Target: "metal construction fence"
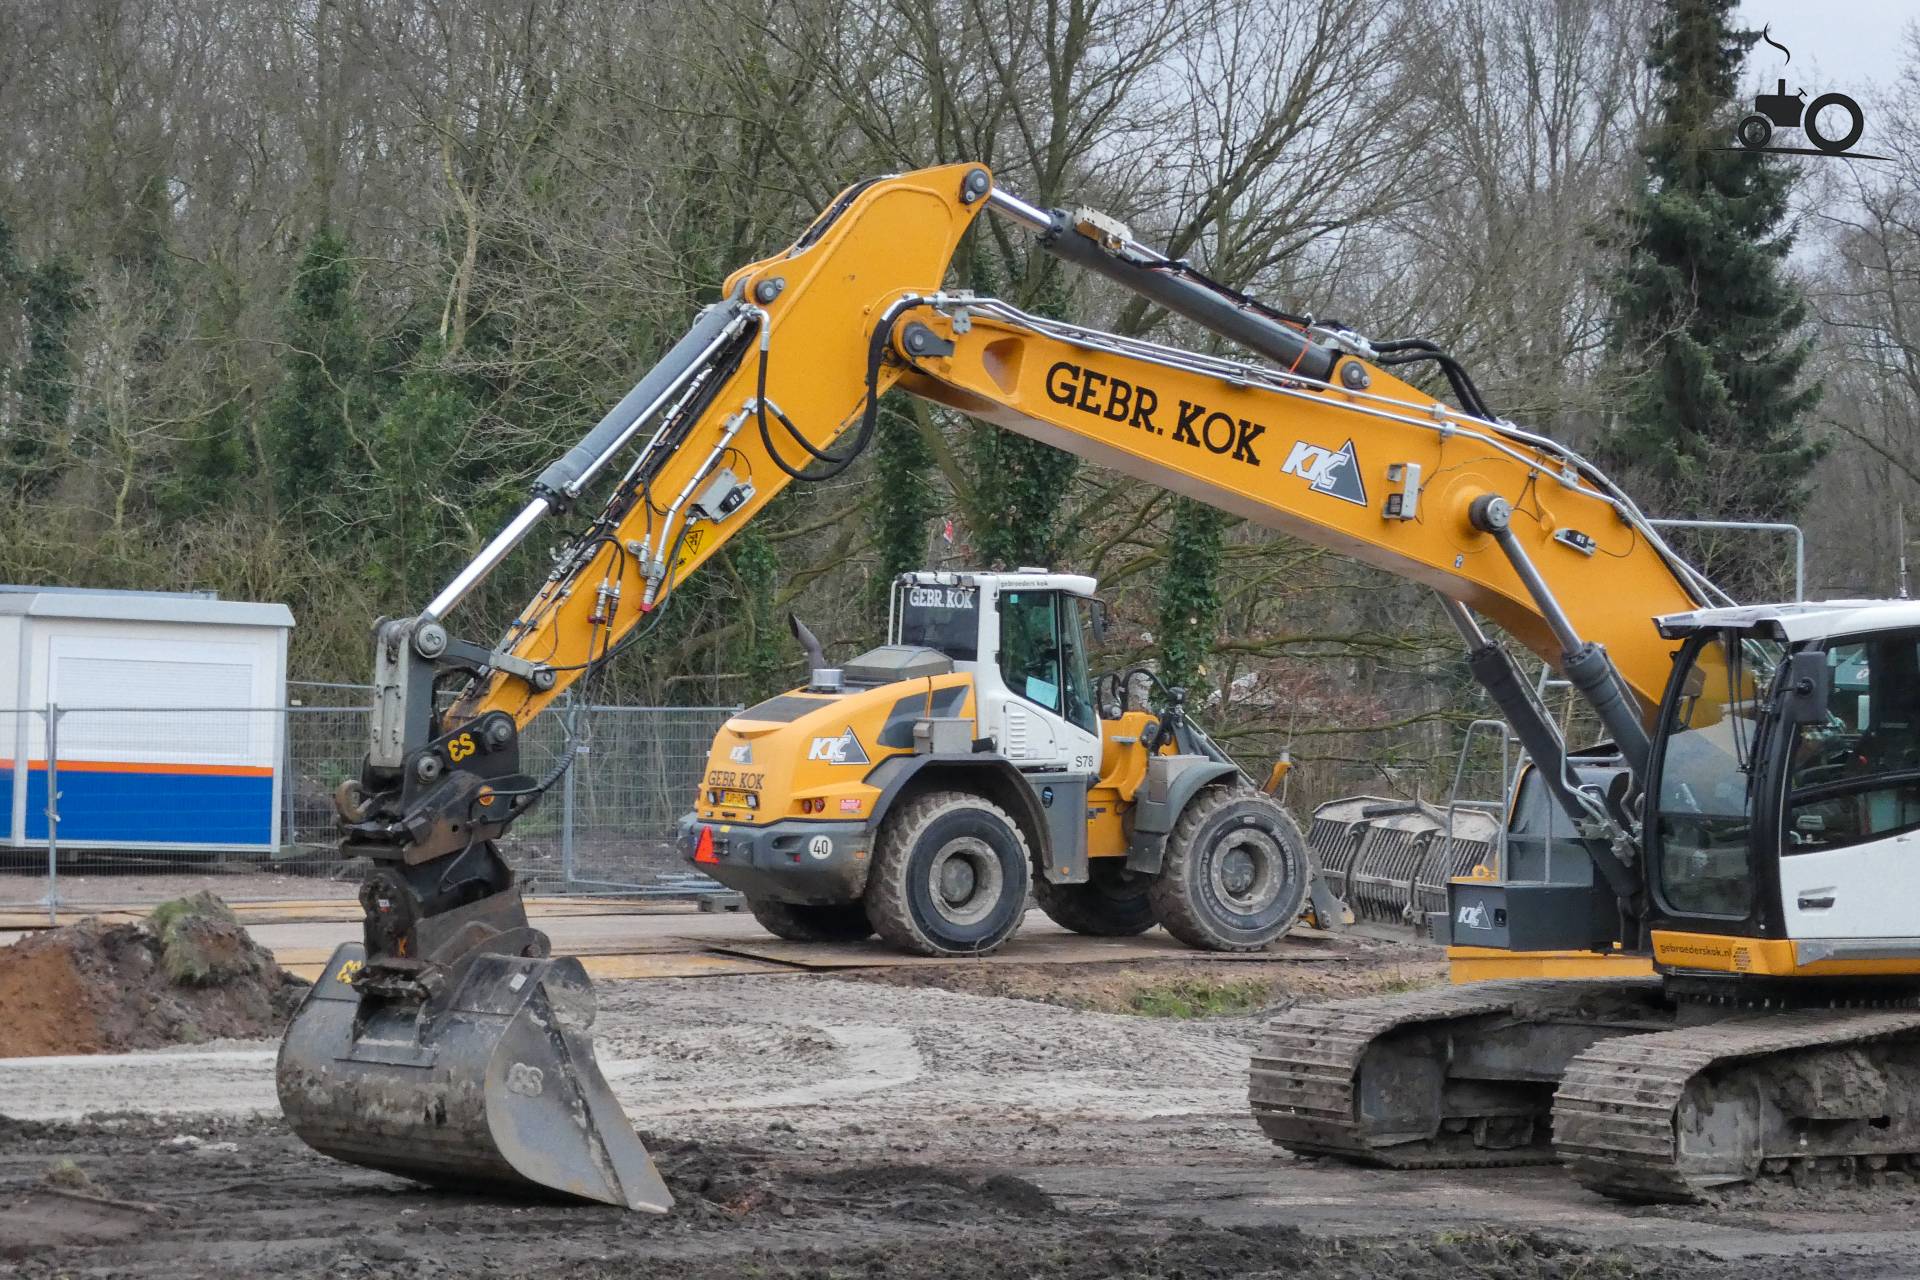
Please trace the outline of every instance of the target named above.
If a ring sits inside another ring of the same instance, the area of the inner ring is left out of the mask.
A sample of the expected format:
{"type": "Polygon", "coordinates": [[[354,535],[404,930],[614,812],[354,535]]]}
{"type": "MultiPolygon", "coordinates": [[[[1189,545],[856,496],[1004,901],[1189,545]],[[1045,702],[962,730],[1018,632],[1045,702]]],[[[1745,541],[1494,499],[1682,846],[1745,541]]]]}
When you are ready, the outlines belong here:
{"type": "MultiPolygon", "coordinates": [[[[0,906],[82,911],[91,905],[152,901],[209,886],[226,898],[351,897],[365,863],[340,857],[334,795],[343,780],[356,776],[367,745],[369,711],[352,687],[307,687],[327,704],[256,708],[49,707],[0,711],[0,781],[10,802],[0,812],[0,906]]],[[[736,708],[562,705],[530,725],[522,740],[522,769],[544,780],[573,748],[572,764],[545,797],[515,825],[502,848],[532,892],[645,893],[684,879],[687,869],[672,845],[675,823],[692,805],[712,737],[736,708]]]]}

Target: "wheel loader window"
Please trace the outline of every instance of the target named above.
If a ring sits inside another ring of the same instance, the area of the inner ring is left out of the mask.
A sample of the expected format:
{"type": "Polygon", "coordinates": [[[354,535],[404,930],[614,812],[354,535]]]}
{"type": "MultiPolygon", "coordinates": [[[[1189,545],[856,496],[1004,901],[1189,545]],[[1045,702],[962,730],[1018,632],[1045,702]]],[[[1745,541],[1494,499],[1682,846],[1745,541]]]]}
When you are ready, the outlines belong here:
{"type": "Polygon", "coordinates": [[[979,624],[978,589],[970,586],[949,586],[909,583],[901,587],[901,603],[895,643],[931,648],[957,661],[977,661],[979,624]]]}
{"type": "Polygon", "coordinates": [[[1000,638],[999,665],[1003,681],[1012,692],[1056,714],[1062,713],[1061,647],[1059,637],[1059,596],[1049,592],[1006,592],[999,597],[1000,638]]]}
{"type": "Polygon", "coordinates": [[[1920,633],[1901,632],[1830,644],[1827,651],[1828,714],[1823,722],[1796,725],[1789,762],[1789,796],[1785,852],[1789,854],[1831,849],[1920,828],[1920,633]]]}
{"type": "Polygon", "coordinates": [[[1063,660],[1065,719],[1090,733],[1099,733],[1098,718],[1088,666],[1087,635],[1094,603],[1067,595],[1062,598],[1060,631],[1063,660]]]}

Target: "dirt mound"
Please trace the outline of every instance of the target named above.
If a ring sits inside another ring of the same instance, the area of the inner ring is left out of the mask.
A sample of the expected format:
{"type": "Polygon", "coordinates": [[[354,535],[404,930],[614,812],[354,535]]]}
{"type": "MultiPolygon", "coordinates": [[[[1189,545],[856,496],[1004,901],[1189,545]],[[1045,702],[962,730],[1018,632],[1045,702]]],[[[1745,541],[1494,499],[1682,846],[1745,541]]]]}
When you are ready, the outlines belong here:
{"type": "Polygon", "coordinates": [[[255,1038],[276,1035],[305,985],[283,972],[268,953],[256,945],[220,899],[206,892],[158,906],[146,922],[112,925],[92,916],[68,927],[37,932],[0,951],[0,1024],[8,1028],[0,1041],[0,1057],[116,1052],[224,1038],[255,1038]]]}

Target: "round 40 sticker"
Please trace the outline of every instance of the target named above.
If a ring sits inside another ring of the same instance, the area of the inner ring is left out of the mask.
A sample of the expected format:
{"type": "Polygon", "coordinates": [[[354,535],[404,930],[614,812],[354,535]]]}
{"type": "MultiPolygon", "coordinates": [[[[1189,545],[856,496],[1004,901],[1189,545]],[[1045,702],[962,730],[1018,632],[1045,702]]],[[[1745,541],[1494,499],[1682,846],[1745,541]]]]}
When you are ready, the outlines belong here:
{"type": "Polygon", "coordinates": [[[808,852],[811,857],[817,860],[824,860],[831,856],[833,849],[831,837],[824,835],[817,835],[811,838],[808,847],[808,852]]]}

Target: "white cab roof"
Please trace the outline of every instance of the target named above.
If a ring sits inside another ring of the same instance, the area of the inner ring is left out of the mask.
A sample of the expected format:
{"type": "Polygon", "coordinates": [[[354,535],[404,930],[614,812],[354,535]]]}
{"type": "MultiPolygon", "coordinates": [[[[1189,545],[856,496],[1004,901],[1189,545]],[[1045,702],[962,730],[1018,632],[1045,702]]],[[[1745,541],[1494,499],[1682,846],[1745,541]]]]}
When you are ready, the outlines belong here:
{"type": "Polygon", "coordinates": [[[293,628],[294,617],[286,604],[222,601],[208,594],[127,591],[0,585],[0,615],[77,619],[293,628]]]}
{"type": "Polygon", "coordinates": [[[916,584],[947,586],[973,585],[992,590],[1058,590],[1081,596],[1094,596],[1098,589],[1097,579],[1087,575],[1055,573],[1041,569],[1025,568],[1013,571],[920,571],[901,575],[916,584]]]}
{"type": "Polygon", "coordinates": [[[1753,631],[1791,643],[1828,636],[1920,628],[1920,600],[1836,600],[1828,601],[1724,607],[1667,615],[1655,620],[1662,636],[1675,639],[1702,631],[1728,629],[1753,631]]]}

